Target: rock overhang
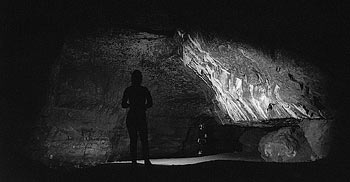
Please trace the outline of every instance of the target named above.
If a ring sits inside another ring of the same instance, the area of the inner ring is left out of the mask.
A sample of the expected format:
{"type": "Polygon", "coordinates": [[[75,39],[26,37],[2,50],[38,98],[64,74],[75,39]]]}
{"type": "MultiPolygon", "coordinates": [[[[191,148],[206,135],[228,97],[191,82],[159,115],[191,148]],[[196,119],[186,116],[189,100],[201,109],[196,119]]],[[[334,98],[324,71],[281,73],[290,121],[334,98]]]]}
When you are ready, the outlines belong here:
{"type": "Polygon", "coordinates": [[[202,36],[197,33],[188,34],[178,31],[178,34],[182,43],[182,62],[188,67],[200,78],[214,94],[212,99],[218,109],[216,110],[222,124],[233,124],[246,126],[269,127],[278,125],[282,126],[286,126],[300,123],[303,119],[331,119],[334,113],[330,112],[331,110],[327,104],[327,76],[316,66],[279,53],[273,56],[266,55],[261,51],[245,44],[230,42],[218,39],[214,41],[207,40],[202,36]]]}
{"type": "MultiPolygon", "coordinates": [[[[196,33],[188,34],[179,31],[178,34],[182,43],[182,62],[195,73],[212,93],[212,102],[221,124],[236,125],[246,127],[274,128],[274,132],[269,133],[260,139],[259,148],[262,157],[265,161],[284,162],[298,162],[313,161],[328,156],[332,140],[332,133],[334,129],[334,112],[329,103],[328,87],[329,77],[316,66],[279,53],[271,56],[264,53],[245,44],[229,43],[224,40],[216,39],[212,45],[208,40],[196,33]],[[267,142],[265,140],[279,132],[283,133],[267,142]],[[295,144],[288,143],[292,139],[295,144]],[[288,133],[284,131],[294,131],[288,133]]],[[[252,144],[244,143],[246,151],[256,151],[256,142],[252,144]]]]}

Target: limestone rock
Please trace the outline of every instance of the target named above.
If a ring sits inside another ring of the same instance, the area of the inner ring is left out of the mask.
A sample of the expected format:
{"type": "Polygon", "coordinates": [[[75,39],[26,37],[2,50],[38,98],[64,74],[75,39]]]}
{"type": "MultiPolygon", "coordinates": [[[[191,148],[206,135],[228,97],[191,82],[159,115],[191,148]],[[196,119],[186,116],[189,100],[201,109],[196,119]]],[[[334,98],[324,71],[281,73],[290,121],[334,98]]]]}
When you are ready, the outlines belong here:
{"type": "Polygon", "coordinates": [[[261,156],[265,161],[272,162],[303,162],[312,160],[314,156],[310,146],[305,138],[302,130],[298,127],[285,127],[275,131],[269,133],[260,140],[259,145],[259,149],[261,156]]]}

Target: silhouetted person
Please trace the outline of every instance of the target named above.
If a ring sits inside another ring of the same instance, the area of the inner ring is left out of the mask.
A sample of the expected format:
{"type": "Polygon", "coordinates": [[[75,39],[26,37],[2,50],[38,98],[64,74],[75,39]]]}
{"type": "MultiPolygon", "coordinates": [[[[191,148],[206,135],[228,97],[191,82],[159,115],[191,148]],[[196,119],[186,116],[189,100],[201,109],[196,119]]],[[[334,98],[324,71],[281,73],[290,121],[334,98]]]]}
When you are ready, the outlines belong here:
{"type": "Polygon", "coordinates": [[[125,89],[122,100],[122,108],[129,108],[126,120],[127,127],[130,139],[130,153],[132,160],[132,164],[136,164],[137,154],[137,145],[138,133],[141,139],[142,147],[143,158],[146,165],[150,165],[151,163],[149,160],[148,135],[148,130],[146,118],[146,109],[152,107],[153,103],[151,95],[149,91],[145,86],[141,86],[142,78],[142,74],[139,70],[135,70],[132,74],[131,79],[132,85],[125,89]]]}

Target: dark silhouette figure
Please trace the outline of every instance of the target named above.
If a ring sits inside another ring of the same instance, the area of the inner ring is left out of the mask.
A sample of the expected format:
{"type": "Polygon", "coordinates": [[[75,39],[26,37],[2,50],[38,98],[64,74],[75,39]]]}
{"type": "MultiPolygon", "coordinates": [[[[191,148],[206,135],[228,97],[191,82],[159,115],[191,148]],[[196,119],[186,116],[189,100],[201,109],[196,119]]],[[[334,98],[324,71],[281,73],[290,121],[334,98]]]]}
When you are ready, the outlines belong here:
{"type": "Polygon", "coordinates": [[[131,79],[132,85],[125,89],[122,100],[122,108],[129,108],[126,120],[127,127],[130,139],[130,154],[132,159],[132,163],[136,165],[137,153],[137,145],[138,133],[141,139],[142,149],[143,158],[146,165],[150,165],[151,163],[149,160],[148,135],[148,130],[146,118],[146,110],[151,107],[152,107],[153,103],[151,95],[149,91],[145,86],[141,86],[142,78],[142,74],[139,70],[135,70],[132,74],[131,79]]]}

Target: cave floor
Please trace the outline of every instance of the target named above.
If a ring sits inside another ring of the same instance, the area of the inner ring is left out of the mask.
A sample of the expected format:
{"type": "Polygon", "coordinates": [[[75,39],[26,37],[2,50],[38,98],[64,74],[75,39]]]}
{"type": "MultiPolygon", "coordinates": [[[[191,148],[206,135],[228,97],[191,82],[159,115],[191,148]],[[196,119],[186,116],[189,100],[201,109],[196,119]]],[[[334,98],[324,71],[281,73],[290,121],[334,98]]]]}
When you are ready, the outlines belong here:
{"type": "Polygon", "coordinates": [[[0,173],[0,181],[102,181],[182,181],[191,181],[195,182],[210,181],[288,181],[350,181],[350,170],[346,161],[335,161],[324,159],[313,162],[297,163],[271,163],[254,161],[254,157],[249,161],[243,161],[238,157],[242,154],[222,154],[217,155],[194,158],[158,159],[152,159],[154,165],[147,167],[141,164],[134,166],[127,162],[118,162],[110,163],[84,168],[59,168],[55,169],[46,167],[42,164],[17,155],[13,155],[8,159],[12,162],[2,167],[0,173]]]}
{"type": "MultiPolygon", "coordinates": [[[[224,153],[220,154],[203,156],[199,157],[179,158],[174,158],[154,159],[150,159],[151,163],[155,165],[185,165],[196,164],[205,162],[221,160],[228,161],[242,161],[259,162],[263,162],[263,161],[260,156],[254,153],[236,152],[234,153],[224,153]]],[[[115,164],[124,164],[131,163],[131,161],[117,161],[115,162],[110,162],[105,164],[109,164],[112,163],[115,164]]],[[[142,160],[138,160],[137,163],[142,164],[145,162],[142,160]]]]}

